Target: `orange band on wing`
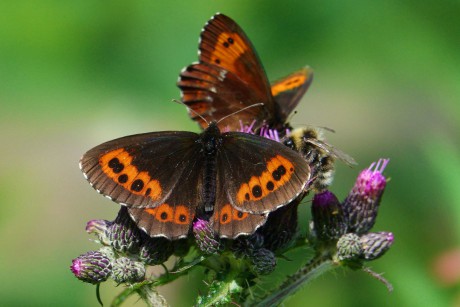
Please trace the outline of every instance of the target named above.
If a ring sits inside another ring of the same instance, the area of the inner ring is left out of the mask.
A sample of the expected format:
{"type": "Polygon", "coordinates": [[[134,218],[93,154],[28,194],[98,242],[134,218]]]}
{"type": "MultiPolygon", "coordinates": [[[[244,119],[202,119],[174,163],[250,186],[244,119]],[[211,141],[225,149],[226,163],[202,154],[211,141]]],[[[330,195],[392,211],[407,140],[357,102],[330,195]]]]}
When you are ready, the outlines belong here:
{"type": "Polygon", "coordinates": [[[307,78],[305,75],[296,74],[296,75],[272,86],[271,89],[272,95],[275,96],[282,92],[294,89],[295,88],[299,87],[306,82],[307,78]]]}
{"type": "Polygon", "coordinates": [[[279,155],[269,160],[266,166],[266,171],[263,171],[261,175],[251,177],[249,181],[241,185],[239,189],[236,198],[239,205],[247,201],[253,201],[260,200],[278,189],[289,181],[294,171],[294,165],[287,159],[279,155]]]}
{"type": "Polygon", "coordinates": [[[241,221],[247,218],[248,217],[248,213],[239,211],[233,208],[230,204],[225,204],[220,210],[215,213],[214,218],[219,221],[220,224],[227,224],[235,220],[237,221],[241,221]]]}
{"type": "Polygon", "coordinates": [[[185,225],[190,224],[193,219],[193,215],[190,214],[190,210],[186,206],[182,205],[171,206],[165,203],[157,207],[144,209],[144,211],[151,215],[155,217],[155,219],[161,222],[172,222],[175,224],[185,225]]]}
{"type": "Polygon", "coordinates": [[[247,51],[249,47],[243,39],[239,35],[235,33],[223,32],[218,36],[215,48],[211,55],[211,62],[230,70],[236,72],[235,64],[238,58],[247,51]]]}
{"type": "Polygon", "coordinates": [[[122,148],[119,149],[114,150],[105,154],[100,157],[99,162],[103,172],[114,181],[132,193],[138,195],[149,197],[153,200],[157,200],[160,198],[162,191],[159,181],[151,178],[147,171],[140,172],[132,163],[133,157],[126,151],[122,148]]]}

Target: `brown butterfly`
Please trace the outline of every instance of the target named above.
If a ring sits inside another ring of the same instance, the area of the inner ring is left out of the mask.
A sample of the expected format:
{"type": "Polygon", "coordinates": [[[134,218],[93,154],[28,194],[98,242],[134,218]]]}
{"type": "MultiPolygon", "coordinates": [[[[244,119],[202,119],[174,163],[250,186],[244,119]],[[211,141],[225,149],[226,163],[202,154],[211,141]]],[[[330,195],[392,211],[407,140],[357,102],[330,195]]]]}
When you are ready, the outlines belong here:
{"type": "Polygon", "coordinates": [[[162,236],[171,239],[183,238],[189,234],[194,218],[209,219],[219,237],[235,238],[243,234],[251,234],[266,221],[268,213],[290,202],[304,191],[310,178],[310,169],[306,160],[296,152],[281,143],[258,136],[239,132],[220,132],[217,123],[212,123],[200,134],[190,132],[174,131],[154,132],[129,136],[106,142],[90,150],[81,157],[80,167],[85,177],[96,190],[110,199],[129,208],[129,213],[138,226],[152,237],[162,236]]]}
{"type": "Polygon", "coordinates": [[[238,113],[238,121],[234,116],[220,122],[219,127],[231,130],[238,130],[241,124],[250,125],[255,119],[256,123],[256,129],[265,124],[275,129],[283,128],[288,117],[310,85],[313,78],[313,73],[311,69],[306,67],[270,85],[261,62],[249,39],[240,27],[230,18],[222,14],[216,14],[205,26],[202,31],[199,46],[199,62],[184,68],[179,77],[178,85],[182,93],[182,100],[191,110],[190,115],[203,129],[207,127],[206,121],[216,121],[225,116],[257,103],[264,103],[263,107],[255,108],[250,108],[238,113]]]}

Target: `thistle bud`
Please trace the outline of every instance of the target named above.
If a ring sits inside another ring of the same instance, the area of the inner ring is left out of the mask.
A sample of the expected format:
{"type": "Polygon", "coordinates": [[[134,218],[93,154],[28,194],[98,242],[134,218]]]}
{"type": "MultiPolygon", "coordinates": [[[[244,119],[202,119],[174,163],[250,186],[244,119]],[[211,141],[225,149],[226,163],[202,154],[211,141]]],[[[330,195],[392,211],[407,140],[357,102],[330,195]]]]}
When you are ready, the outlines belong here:
{"type": "Polygon", "coordinates": [[[232,250],[236,257],[240,258],[247,257],[252,257],[253,253],[264,246],[265,239],[263,235],[257,232],[253,234],[248,236],[241,236],[234,240],[232,246],[232,250]]]}
{"type": "Polygon", "coordinates": [[[138,252],[141,238],[141,233],[136,224],[132,220],[128,212],[126,207],[121,207],[117,217],[108,227],[106,233],[107,239],[115,250],[122,253],[130,253],[134,254],[138,252]]]}
{"type": "Polygon", "coordinates": [[[319,240],[326,241],[336,240],[346,233],[347,229],[347,225],[343,214],[341,206],[336,196],[331,192],[326,190],[326,191],[316,194],[313,199],[312,206],[313,227],[315,235],[319,240]]]}
{"type": "Polygon", "coordinates": [[[253,265],[253,269],[257,274],[262,275],[266,275],[270,273],[275,269],[276,265],[276,258],[274,254],[274,253],[269,250],[264,248],[261,248],[256,250],[252,253],[251,260],[253,265]]]}
{"type": "Polygon", "coordinates": [[[337,245],[337,253],[338,259],[342,261],[347,260],[357,259],[361,256],[363,252],[359,236],[353,233],[349,233],[344,235],[338,240],[337,245]]]}
{"type": "Polygon", "coordinates": [[[146,270],[143,264],[139,262],[130,259],[126,257],[117,258],[113,264],[112,272],[112,276],[113,280],[119,284],[122,283],[134,283],[142,281],[144,279],[146,270]]]}
{"type": "Polygon", "coordinates": [[[146,235],[143,241],[144,241],[140,249],[139,254],[139,260],[146,264],[151,265],[155,265],[160,264],[164,262],[172,255],[174,251],[172,242],[165,238],[151,238],[146,235]]]}
{"type": "Polygon", "coordinates": [[[354,186],[343,204],[343,210],[348,222],[350,232],[361,234],[368,232],[372,228],[375,223],[379,204],[386,185],[386,179],[382,174],[382,173],[389,161],[388,159],[381,159],[376,163],[372,163],[371,166],[360,173],[356,181],[354,186]]]}
{"type": "Polygon", "coordinates": [[[81,255],[73,260],[70,268],[74,275],[79,279],[85,282],[95,284],[102,282],[107,280],[110,275],[112,271],[112,265],[110,260],[108,256],[104,253],[97,251],[91,251],[81,255]]]}
{"type": "Polygon", "coordinates": [[[86,232],[90,234],[96,234],[100,242],[105,245],[110,245],[110,241],[108,237],[107,236],[107,229],[111,226],[112,222],[105,220],[91,220],[87,223],[86,228],[86,232]]]}
{"type": "Polygon", "coordinates": [[[275,252],[287,248],[293,241],[298,234],[298,207],[305,195],[300,195],[288,204],[285,206],[279,208],[269,214],[266,223],[258,229],[256,233],[261,235],[263,247],[275,252]]]}
{"type": "Polygon", "coordinates": [[[206,254],[213,254],[217,253],[220,249],[220,244],[216,237],[213,229],[208,221],[200,219],[193,223],[193,232],[198,246],[201,251],[206,254]]]}
{"type": "Polygon", "coordinates": [[[116,257],[115,256],[114,249],[108,246],[104,246],[99,249],[99,252],[102,253],[109,258],[112,264],[116,257]]]}
{"type": "Polygon", "coordinates": [[[190,237],[188,238],[180,239],[172,241],[171,244],[172,242],[173,255],[181,258],[185,257],[188,253],[190,249],[190,248],[193,244],[191,241],[192,238],[190,237]]]}
{"type": "Polygon", "coordinates": [[[363,253],[362,258],[366,260],[373,260],[378,258],[381,256],[390,248],[394,241],[394,237],[392,233],[388,232],[379,232],[377,233],[368,233],[363,235],[360,239],[361,245],[363,249],[363,253]]]}

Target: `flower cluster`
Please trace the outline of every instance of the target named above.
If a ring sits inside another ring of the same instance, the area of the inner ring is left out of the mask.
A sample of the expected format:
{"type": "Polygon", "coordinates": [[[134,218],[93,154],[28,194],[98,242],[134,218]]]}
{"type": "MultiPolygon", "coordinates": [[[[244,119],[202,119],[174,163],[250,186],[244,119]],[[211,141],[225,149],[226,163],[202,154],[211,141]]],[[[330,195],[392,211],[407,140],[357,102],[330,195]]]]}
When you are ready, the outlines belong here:
{"type": "Polygon", "coordinates": [[[174,252],[174,243],[164,238],[151,238],[139,229],[131,219],[126,208],[122,207],[114,221],[100,220],[92,220],[87,223],[86,232],[97,235],[99,243],[104,246],[98,251],[91,251],[81,255],[72,261],[71,270],[77,278],[85,282],[96,284],[111,278],[117,283],[131,283],[139,282],[145,279],[146,265],[152,265],[161,264],[167,260],[174,252]]]}
{"type": "MultiPolygon", "coordinates": [[[[175,265],[176,272],[185,272],[198,263],[212,270],[208,295],[199,297],[198,302],[219,302],[231,302],[235,296],[244,297],[245,283],[251,287],[256,284],[258,276],[267,275],[275,269],[277,261],[275,254],[290,247],[296,238],[302,237],[297,228],[298,218],[297,209],[305,195],[301,195],[291,203],[272,212],[268,217],[267,222],[250,236],[241,236],[233,240],[220,238],[216,234],[209,221],[201,219],[195,221],[192,228],[193,234],[190,238],[173,241],[162,238],[152,238],[138,228],[131,218],[126,208],[122,207],[114,221],[100,220],[92,220],[87,223],[86,230],[89,234],[94,234],[103,247],[96,251],[91,251],[81,255],[72,261],[71,270],[77,278],[87,283],[96,284],[112,279],[118,284],[124,283],[133,285],[148,280],[146,276],[146,266],[162,264],[172,255],[178,256],[180,260],[175,265]],[[202,257],[187,263],[183,261],[193,245],[202,257]],[[240,271],[230,283],[221,278],[232,270],[240,271]]],[[[375,223],[378,211],[387,180],[382,174],[389,161],[381,159],[359,174],[353,187],[346,198],[341,202],[332,192],[325,190],[314,195],[311,208],[312,213],[309,240],[302,241],[316,250],[316,261],[322,262],[332,260],[334,264],[367,270],[362,263],[379,258],[390,248],[394,240],[393,234],[389,232],[369,232],[375,223]]],[[[295,284],[313,268],[305,266],[292,276],[288,277],[278,291],[282,293],[291,293],[290,287],[295,284]]],[[[277,137],[271,130],[262,130],[270,137],[277,137]]],[[[374,273],[369,273],[377,278],[388,284],[382,277],[374,273]]],[[[279,302],[270,298],[267,302],[279,302]]],[[[317,265],[314,258],[310,263],[317,265]]],[[[165,283],[174,279],[166,279],[165,283]]],[[[278,299],[284,298],[282,294],[278,299]]]]}
{"type": "Polygon", "coordinates": [[[313,199],[312,208],[312,221],[310,227],[312,235],[317,244],[329,252],[333,252],[338,261],[349,262],[363,260],[374,260],[383,255],[391,246],[394,240],[393,234],[389,232],[369,232],[375,223],[382,196],[385,189],[387,180],[382,174],[389,161],[382,159],[360,173],[351,191],[344,201],[340,202],[332,192],[326,191],[316,194],[313,199]]]}

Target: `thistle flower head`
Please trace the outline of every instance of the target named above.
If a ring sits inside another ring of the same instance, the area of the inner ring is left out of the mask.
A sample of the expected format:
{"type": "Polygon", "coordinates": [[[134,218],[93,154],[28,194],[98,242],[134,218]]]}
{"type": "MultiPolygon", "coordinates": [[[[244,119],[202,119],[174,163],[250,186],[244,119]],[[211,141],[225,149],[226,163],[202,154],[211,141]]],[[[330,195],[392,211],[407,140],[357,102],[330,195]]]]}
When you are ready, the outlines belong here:
{"type": "Polygon", "coordinates": [[[124,257],[120,257],[114,261],[112,271],[112,276],[113,280],[119,284],[122,283],[133,283],[141,281],[144,279],[146,270],[143,264],[139,262],[131,260],[130,258],[124,257]]]}
{"type": "Polygon", "coordinates": [[[151,265],[155,265],[160,264],[164,262],[172,255],[174,251],[172,242],[165,238],[151,238],[145,235],[143,242],[140,248],[138,256],[139,260],[146,264],[151,265]]]}
{"type": "Polygon", "coordinates": [[[215,254],[220,250],[221,246],[209,222],[203,219],[199,219],[193,223],[193,232],[198,246],[201,251],[206,254],[215,254]]]}
{"type": "Polygon", "coordinates": [[[276,265],[276,258],[273,252],[269,250],[264,248],[261,248],[254,251],[251,257],[251,259],[253,266],[253,270],[259,275],[266,275],[270,273],[275,269],[276,265]]]}
{"type": "Polygon", "coordinates": [[[107,255],[98,251],[91,251],[76,257],[78,258],[73,259],[72,264],[70,268],[73,274],[79,279],[85,282],[95,284],[105,281],[108,279],[112,271],[112,265],[111,261],[107,255]]]}
{"type": "Polygon", "coordinates": [[[355,192],[360,194],[369,198],[376,198],[380,196],[383,192],[386,186],[386,179],[382,174],[389,162],[389,159],[381,159],[376,162],[372,163],[369,168],[364,170],[359,174],[354,186],[353,189],[355,192]]]}
{"type": "Polygon", "coordinates": [[[237,130],[240,132],[256,135],[254,134],[257,134],[261,136],[278,142],[281,142],[280,132],[281,134],[282,136],[287,135],[289,135],[290,131],[289,129],[280,129],[280,131],[276,129],[271,128],[268,124],[263,124],[258,130],[258,134],[256,129],[255,131],[254,128],[257,122],[255,119],[250,125],[244,125],[240,119],[240,128],[237,130]]]}
{"type": "Polygon", "coordinates": [[[253,130],[255,125],[257,121],[255,120],[252,121],[250,125],[245,125],[240,119],[239,124],[240,122],[240,129],[237,131],[250,134],[255,134],[254,130],[253,130]]]}
{"type": "Polygon", "coordinates": [[[347,231],[347,225],[342,210],[341,206],[336,196],[331,192],[326,190],[326,191],[316,194],[313,199],[312,205],[313,229],[315,234],[319,240],[326,241],[335,240],[341,237],[347,231]]]}
{"type": "Polygon", "coordinates": [[[285,206],[281,207],[270,213],[265,224],[256,231],[252,236],[259,234],[259,237],[262,239],[263,247],[275,252],[276,251],[284,249],[288,247],[300,233],[298,227],[298,208],[305,195],[299,195],[298,197],[285,206]]]}
{"type": "Polygon", "coordinates": [[[110,226],[114,223],[106,220],[98,219],[100,220],[91,220],[87,222],[86,228],[86,232],[90,234],[95,234],[98,238],[98,239],[102,244],[107,246],[111,245],[111,242],[107,235],[107,231],[110,226]]]}
{"type": "Polygon", "coordinates": [[[363,249],[363,253],[362,258],[366,260],[373,260],[378,258],[382,256],[392,245],[394,241],[394,235],[390,232],[378,232],[376,233],[368,233],[361,236],[360,241],[363,249]]]}
{"type": "Polygon", "coordinates": [[[141,233],[139,229],[129,215],[126,207],[121,207],[117,217],[110,225],[107,229],[106,233],[107,239],[111,246],[117,251],[123,253],[131,253],[135,254],[139,251],[139,247],[141,239],[141,233]]]}
{"type": "Polygon", "coordinates": [[[91,220],[87,222],[86,228],[86,232],[90,234],[94,234],[93,233],[99,236],[100,234],[104,234],[107,229],[111,224],[112,222],[105,220],[97,219],[99,220],[91,220]]]}
{"type": "Polygon", "coordinates": [[[350,260],[358,258],[363,252],[359,236],[353,233],[349,233],[342,236],[337,242],[337,253],[338,259],[342,261],[345,260],[350,260]]]}
{"type": "Polygon", "coordinates": [[[349,225],[349,231],[359,234],[367,233],[373,226],[375,222],[379,205],[386,185],[386,179],[382,173],[389,161],[386,159],[381,159],[376,163],[372,163],[370,167],[364,170],[359,174],[354,186],[349,194],[343,204],[343,209],[349,225]]]}
{"type": "Polygon", "coordinates": [[[241,236],[234,240],[232,244],[232,250],[236,257],[240,258],[247,257],[251,258],[255,251],[258,250],[264,246],[264,236],[257,232],[253,234],[248,236],[241,236]]]}
{"type": "Polygon", "coordinates": [[[278,131],[276,129],[272,129],[267,125],[263,125],[260,129],[259,135],[261,136],[275,141],[280,142],[280,139],[278,131]]]}

